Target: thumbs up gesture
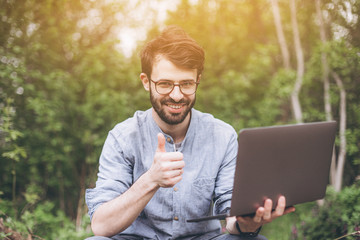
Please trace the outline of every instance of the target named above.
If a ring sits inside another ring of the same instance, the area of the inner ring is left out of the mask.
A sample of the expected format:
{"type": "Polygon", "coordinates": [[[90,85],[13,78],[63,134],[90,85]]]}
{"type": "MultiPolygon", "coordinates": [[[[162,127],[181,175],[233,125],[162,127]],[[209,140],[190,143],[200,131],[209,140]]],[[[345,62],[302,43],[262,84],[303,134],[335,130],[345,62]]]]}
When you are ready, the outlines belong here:
{"type": "Polygon", "coordinates": [[[148,172],[154,182],[160,187],[165,187],[165,188],[174,186],[177,183],[182,179],[183,170],[185,163],[183,160],[183,154],[179,152],[166,152],[165,145],[165,138],[163,134],[159,132],[158,136],[158,144],[152,165],[148,172]]]}

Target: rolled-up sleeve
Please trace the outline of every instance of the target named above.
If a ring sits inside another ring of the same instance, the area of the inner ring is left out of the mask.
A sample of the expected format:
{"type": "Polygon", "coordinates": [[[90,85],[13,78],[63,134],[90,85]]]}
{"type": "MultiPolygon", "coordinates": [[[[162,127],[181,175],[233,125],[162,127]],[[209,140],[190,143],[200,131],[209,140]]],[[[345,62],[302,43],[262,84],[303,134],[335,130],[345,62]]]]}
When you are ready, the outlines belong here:
{"type": "Polygon", "coordinates": [[[229,139],[225,156],[221,166],[219,170],[218,175],[216,180],[213,213],[214,215],[226,213],[230,208],[232,195],[234,175],[235,171],[236,161],[238,148],[237,135],[234,129],[229,139]]]}
{"type": "Polygon", "coordinates": [[[118,136],[114,136],[114,132],[110,131],[104,144],[102,152],[99,161],[99,170],[98,177],[95,188],[86,190],[85,200],[89,210],[88,212],[91,219],[96,210],[100,205],[117,197],[126,191],[132,185],[133,173],[133,163],[130,158],[126,157],[124,153],[124,148],[126,148],[126,140],[118,136]]]}

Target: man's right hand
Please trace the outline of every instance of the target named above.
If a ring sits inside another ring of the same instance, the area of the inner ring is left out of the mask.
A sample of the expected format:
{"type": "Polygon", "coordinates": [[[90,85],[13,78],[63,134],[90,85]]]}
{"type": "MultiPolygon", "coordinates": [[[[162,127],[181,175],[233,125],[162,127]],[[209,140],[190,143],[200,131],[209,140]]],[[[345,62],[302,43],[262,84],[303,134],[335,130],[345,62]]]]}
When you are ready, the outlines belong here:
{"type": "Polygon", "coordinates": [[[179,152],[166,152],[165,147],[165,139],[164,135],[160,133],[158,136],[158,144],[152,165],[149,170],[138,179],[129,189],[119,196],[99,206],[95,212],[92,219],[91,224],[92,229],[95,235],[104,236],[112,236],[123,231],[131,225],[143,210],[159,188],[160,187],[172,187],[182,179],[182,175],[185,164],[183,160],[183,154],[179,152]]]}
{"type": "Polygon", "coordinates": [[[185,162],[183,160],[183,154],[180,152],[166,152],[165,145],[165,138],[163,134],[159,132],[158,136],[158,144],[152,165],[148,172],[152,180],[160,187],[166,187],[164,188],[172,187],[182,179],[182,175],[184,171],[185,162]]]}

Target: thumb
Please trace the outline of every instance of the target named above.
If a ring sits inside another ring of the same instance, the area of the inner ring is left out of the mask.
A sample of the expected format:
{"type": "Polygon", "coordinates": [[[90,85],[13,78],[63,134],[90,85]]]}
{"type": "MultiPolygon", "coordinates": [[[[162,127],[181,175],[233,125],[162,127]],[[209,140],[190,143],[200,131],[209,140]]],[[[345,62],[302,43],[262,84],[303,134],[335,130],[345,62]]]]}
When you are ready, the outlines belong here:
{"type": "Polygon", "coordinates": [[[157,135],[158,139],[158,148],[157,146],[156,152],[166,152],[165,145],[165,138],[163,134],[161,133],[160,133],[157,135]]]}

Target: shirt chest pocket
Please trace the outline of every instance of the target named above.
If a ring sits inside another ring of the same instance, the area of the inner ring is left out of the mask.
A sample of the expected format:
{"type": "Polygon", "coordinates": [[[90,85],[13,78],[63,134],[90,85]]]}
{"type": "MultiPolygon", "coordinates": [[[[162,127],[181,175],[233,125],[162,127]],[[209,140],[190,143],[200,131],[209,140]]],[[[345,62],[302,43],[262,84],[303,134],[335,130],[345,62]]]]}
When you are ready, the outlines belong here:
{"type": "Polygon", "coordinates": [[[189,198],[186,204],[189,208],[189,213],[188,211],[189,216],[199,217],[200,216],[205,216],[209,214],[211,210],[213,195],[214,195],[215,179],[216,178],[198,178],[192,183],[189,198]]]}

